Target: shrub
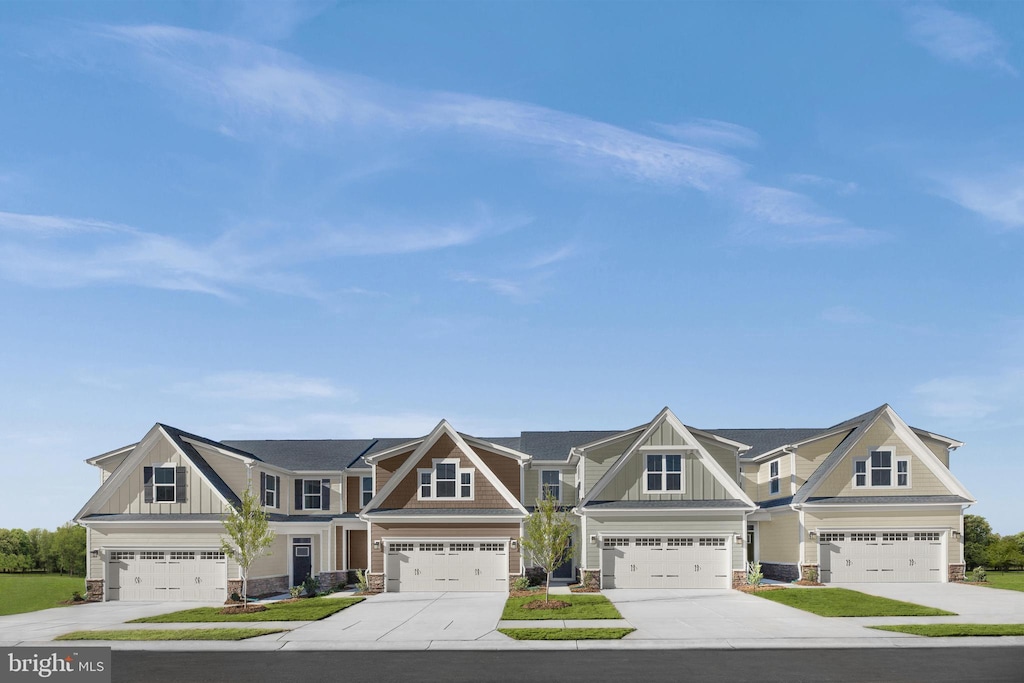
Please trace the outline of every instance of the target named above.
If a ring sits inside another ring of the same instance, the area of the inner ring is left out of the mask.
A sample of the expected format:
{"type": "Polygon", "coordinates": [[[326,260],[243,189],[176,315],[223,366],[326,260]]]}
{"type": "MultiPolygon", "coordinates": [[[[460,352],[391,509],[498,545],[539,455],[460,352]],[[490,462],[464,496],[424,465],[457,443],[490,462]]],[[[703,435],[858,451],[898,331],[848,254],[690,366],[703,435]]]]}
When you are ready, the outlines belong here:
{"type": "Polygon", "coordinates": [[[973,582],[987,582],[987,574],[986,570],[982,567],[978,565],[971,573],[970,580],[973,582]]]}
{"type": "Polygon", "coordinates": [[[311,575],[306,578],[302,584],[302,588],[306,595],[310,597],[316,596],[319,590],[319,581],[311,575]]]}
{"type": "Polygon", "coordinates": [[[77,590],[72,592],[71,600],[75,602],[79,602],[84,601],[84,599],[80,591],[77,590]]]}
{"type": "Polygon", "coordinates": [[[762,572],[761,563],[756,563],[749,566],[746,578],[747,585],[758,587],[762,582],[764,577],[762,572]]]}
{"type": "Polygon", "coordinates": [[[240,602],[241,598],[238,592],[232,592],[230,596],[230,600],[233,602],[240,602]]]}
{"type": "Polygon", "coordinates": [[[365,570],[357,570],[356,573],[357,583],[356,581],[356,586],[359,592],[368,592],[368,583],[365,570]]]}
{"type": "Polygon", "coordinates": [[[520,591],[527,590],[530,586],[530,579],[524,576],[520,576],[513,580],[512,585],[513,590],[520,591]]]}
{"type": "Polygon", "coordinates": [[[289,589],[289,593],[292,598],[299,598],[303,590],[303,586],[294,586],[289,589]]]}
{"type": "Polygon", "coordinates": [[[803,568],[803,580],[813,583],[817,583],[819,575],[817,567],[810,566],[803,568]]]}

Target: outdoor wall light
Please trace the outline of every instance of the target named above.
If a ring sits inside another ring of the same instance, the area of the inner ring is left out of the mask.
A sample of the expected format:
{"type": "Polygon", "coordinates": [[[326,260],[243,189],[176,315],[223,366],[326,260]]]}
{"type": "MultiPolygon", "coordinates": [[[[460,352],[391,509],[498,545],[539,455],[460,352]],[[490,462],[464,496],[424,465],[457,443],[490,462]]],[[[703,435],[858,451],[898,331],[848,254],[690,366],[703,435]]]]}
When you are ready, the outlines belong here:
{"type": "Polygon", "coordinates": [[[736,536],[735,534],[735,544],[738,545],[743,545],[744,541],[744,537],[741,535],[737,534],[736,536]]]}
{"type": "Polygon", "coordinates": [[[93,557],[98,557],[99,555],[99,551],[98,549],[94,549],[90,551],[90,555],[93,557]]]}
{"type": "Polygon", "coordinates": [[[381,542],[379,539],[373,541],[373,548],[376,552],[381,550],[381,542]]]}
{"type": "Polygon", "coordinates": [[[952,530],[952,536],[955,540],[959,541],[961,538],[961,534],[959,530],[952,530]]]}
{"type": "Polygon", "coordinates": [[[597,543],[597,535],[593,534],[589,535],[589,540],[591,544],[596,545],[597,543]]]}
{"type": "Polygon", "coordinates": [[[511,539],[510,543],[510,547],[514,550],[518,548],[518,543],[517,539],[511,539]]]}
{"type": "Polygon", "coordinates": [[[812,529],[807,533],[809,533],[809,537],[813,540],[814,539],[818,536],[818,532],[816,530],[812,529]]]}

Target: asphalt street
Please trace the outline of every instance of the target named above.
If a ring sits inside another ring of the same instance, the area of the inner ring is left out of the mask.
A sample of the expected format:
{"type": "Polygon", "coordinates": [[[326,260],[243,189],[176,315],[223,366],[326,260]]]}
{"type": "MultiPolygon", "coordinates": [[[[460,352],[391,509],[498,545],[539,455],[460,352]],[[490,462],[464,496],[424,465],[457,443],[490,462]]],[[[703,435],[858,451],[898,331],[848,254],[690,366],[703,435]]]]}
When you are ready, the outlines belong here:
{"type": "Polygon", "coordinates": [[[766,650],[668,650],[524,652],[492,651],[406,651],[255,652],[251,653],[113,651],[112,681],[159,683],[169,682],[266,683],[354,680],[373,682],[463,682],[520,681],[524,683],[592,681],[689,681],[703,683],[755,681],[759,683],[868,683],[877,682],[926,683],[1005,682],[1020,683],[1024,678],[1024,648],[1015,647],[934,649],[766,650]]]}

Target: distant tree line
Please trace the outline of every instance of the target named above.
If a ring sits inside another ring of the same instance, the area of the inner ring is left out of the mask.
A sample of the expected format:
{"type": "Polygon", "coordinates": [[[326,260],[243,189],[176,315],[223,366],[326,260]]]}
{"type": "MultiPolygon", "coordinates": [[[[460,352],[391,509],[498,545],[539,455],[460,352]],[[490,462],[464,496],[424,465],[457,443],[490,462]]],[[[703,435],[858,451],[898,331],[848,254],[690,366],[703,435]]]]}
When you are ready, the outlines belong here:
{"type": "Polygon", "coordinates": [[[0,572],[4,573],[37,571],[75,575],[85,575],[86,563],[86,529],[70,522],[53,531],[36,528],[26,531],[22,529],[0,529],[0,572]]]}
{"type": "Polygon", "coordinates": [[[1002,536],[993,532],[990,525],[984,517],[969,514],[964,516],[964,526],[965,558],[968,569],[980,566],[990,569],[1005,570],[1016,568],[1024,568],[1024,532],[1002,536]]]}

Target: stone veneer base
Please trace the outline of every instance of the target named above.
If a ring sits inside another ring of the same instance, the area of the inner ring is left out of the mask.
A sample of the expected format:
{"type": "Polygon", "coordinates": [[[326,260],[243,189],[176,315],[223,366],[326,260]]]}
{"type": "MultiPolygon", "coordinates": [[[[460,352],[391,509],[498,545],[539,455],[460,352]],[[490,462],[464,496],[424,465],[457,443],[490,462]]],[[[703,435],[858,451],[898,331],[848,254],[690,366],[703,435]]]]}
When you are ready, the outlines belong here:
{"type": "Polygon", "coordinates": [[[734,589],[747,584],[747,576],[745,570],[732,570],[732,583],[731,587],[734,589]]]}
{"type": "Polygon", "coordinates": [[[104,598],[104,579],[86,579],[86,593],[85,597],[87,601],[94,602],[101,602],[104,598]]]}
{"type": "Polygon", "coordinates": [[[948,582],[962,582],[965,580],[966,566],[965,564],[950,564],[948,567],[948,582]]]}
{"type": "MultiPolygon", "coordinates": [[[[280,576],[276,577],[266,577],[249,579],[247,583],[247,593],[248,597],[255,597],[276,594],[287,593],[289,589],[288,580],[288,576],[280,576]]],[[[241,579],[229,579],[227,583],[227,596],[230,600],[231,595],[235,593],[241,594],[242,584],[241,579]]]]}

